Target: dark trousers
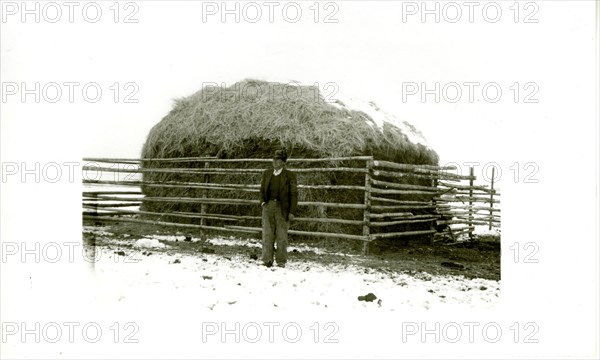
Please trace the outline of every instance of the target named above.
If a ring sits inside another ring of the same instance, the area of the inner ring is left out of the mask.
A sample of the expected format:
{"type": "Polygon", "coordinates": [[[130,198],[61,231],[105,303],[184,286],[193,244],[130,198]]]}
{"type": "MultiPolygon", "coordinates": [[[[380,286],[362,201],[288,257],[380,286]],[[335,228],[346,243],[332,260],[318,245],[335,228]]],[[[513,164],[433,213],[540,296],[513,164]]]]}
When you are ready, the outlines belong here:
{"type": "Polygon", "coordinates": [[[281,210],[281,203],[277,201],[270,201],[262,207],[262,259],[263,263],[272,262],[274,253],[274,245],[277,244],[277,248],[275,256],[277,264],[284,264],[287,260],[288,231],[289,223],[284,217],[281,210]]]}

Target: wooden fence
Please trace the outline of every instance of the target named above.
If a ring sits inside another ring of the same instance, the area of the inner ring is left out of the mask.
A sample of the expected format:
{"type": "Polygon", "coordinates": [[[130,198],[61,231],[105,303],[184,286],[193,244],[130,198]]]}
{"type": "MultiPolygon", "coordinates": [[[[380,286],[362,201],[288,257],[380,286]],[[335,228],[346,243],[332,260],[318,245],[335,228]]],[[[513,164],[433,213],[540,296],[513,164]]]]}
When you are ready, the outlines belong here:
{"type": "MultiPolygon", "coordinates": [[[[294,222],[325,223],[356,227],[363,230],[353,233],[296,230],[292,224],[289,234],[296,235],[362,240],[367,252],[369,242],[378,239],[410,238],[416,236],[427,236],[437,239],[444,237],[458,239],[459,235],[467,235],[472,240],[475,226],[485,226],[491,229],[500,226],[499,193],[491,186],[474,185],[476,178],[471,167],[469,175],[454,174],[455,167],[403,164],[377,160],[369,156],[317,159],[288,159],[288,168],[299,175],[298,192],[315,190],[359,192],[362,202],[332,202],[311,200],[298,202],[299,207],[318,207],[322,209],[352,209],[361,212],[361,217],[335,218],[323,216],[297,217],[294,222]],[[303,184],[300,176],[318,173],[352,174],[353,179],[365,179],[353,184],[303,184]]],[[[249,214],[208,213],[209,206],[222,205],[249,206],[259,207],[258,193],[261,173],[269,167],[270,159],[220,159],[207,157],[202,158],[150,159],[123,159],[87,158],[83,171],[115,175],[111,180],[96,175],[93,180],[84,175],[83,218],[99,221],[118,221],[232,232],[261,233],[260,226],[238,225],[244,221],[260,222],[260,216],[249,214]],[[149,211],[137,208],[144,203],[200,204],[200,212],[174,211],[149,211]],[[157,189],[175,189],[200,191],[200,196],[144,196],[141,187],[157,189]],[[156,174],[184,176],[201,181],[153,181],[138,177],[145,174],[156,174]],[[213,180],[217,175],[243,175],[247,183],[224,183],[213,180]],[[211,196],[212,192],[221,193],[230,191],[234,194],[253,194],[245,199],[211,196]],[[182,221],[164,221],[165,216],[182,221]],[[135,191],[114,188],[136,188],[135,191]],[[250,164],[258,164],[252,168],[244,167],[250,164]],[[143,163],[156,167],[139,166],[143,163]]]]}

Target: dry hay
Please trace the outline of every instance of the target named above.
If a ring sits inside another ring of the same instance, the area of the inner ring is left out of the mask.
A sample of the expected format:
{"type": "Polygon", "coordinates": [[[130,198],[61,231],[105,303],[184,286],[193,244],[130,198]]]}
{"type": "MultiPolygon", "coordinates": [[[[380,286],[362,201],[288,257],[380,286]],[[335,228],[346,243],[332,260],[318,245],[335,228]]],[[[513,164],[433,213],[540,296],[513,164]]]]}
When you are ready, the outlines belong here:
{"type": "MultiPolygon", "coordinates": [[[[275,149],[285,148],[291,158],[317,158],[371,155],[376,159],[412,164],[438,165],[438,157],[435,151],[421,144],[411,142],[399,127],[387,122],[380,127],[367,113],[350,109],[341,102],[333,103],[325,101],[318,88],[311,86],[277,84],[254,80],[245,80],[225,89],[205,88],[188,97],[176,100],[173,110],[152,128],[142,149],[142,158],[170,158],[215,156],[219,158],[270,158],[275,149]]],[[[260,184],[260,174],[228,175],[195,175],[144,173],[144,181],[171,181],[252,184],[260,184]]],[[[353,185],[364,185],[364,174],[327,173],[298,173],[298,184],[353,185]]],[[[299,194],[299,201],[317,201],[363,203],[364,195],[361,191],[302,189],[299,194]]],[[[362,210],[309,207],[300,207],[298,217],[362,219],[362,210]]],[[[362,227],[312,222],[297,222],[292,228],[307,231],[331,231],[358,234],[362,233],[362,227]]],[[[200,197],[207,194],[204,190],[149,187],[141,189],[146,196],[200,197]]],[[[207,205],[207,213],[260,216],[260,206],[207,205]]],[[[200,212],[200,204],[145,202],[143,208],[150,211],[169,212],[177,211],[200,212]]],[[[364,167],[364,160],[326,163],[289,163],[289,169],[305,167],[364,167]]],[[[183,163],[146,161],[142,165],[147,168],[204,168],[204,162],[183,163]]],[[[258,192],[228,191],[211,191],[207,195],[212,198],[220,197],[258,200],[258,192]]],[[[270,164],[254,163],[211,163],[210,167],[267,168],[270,164]]],[[[160,220],[199,223],[200,221],[163,216],[160,220]]],[[[400,228],[409,230],[428,229],[429,225],[416,224],[400,228]]],[[[260,226],[260,221],[251,220],[235,223],[244,226],[260,226]]],[[[430,180],[414,179],[409,183],[430,185],[430,180]]],[[[219,220],[207,220],[206,224],[219,226],[224,223],[219,220]]],[[[403,196],[403,200],[423,200],[422,198],[403,196]]],[[[400,227],[394,227],[385,231],[397,231],[400,227]]],[[[414,129],[409,123],[404,125],[414,129]]]]}

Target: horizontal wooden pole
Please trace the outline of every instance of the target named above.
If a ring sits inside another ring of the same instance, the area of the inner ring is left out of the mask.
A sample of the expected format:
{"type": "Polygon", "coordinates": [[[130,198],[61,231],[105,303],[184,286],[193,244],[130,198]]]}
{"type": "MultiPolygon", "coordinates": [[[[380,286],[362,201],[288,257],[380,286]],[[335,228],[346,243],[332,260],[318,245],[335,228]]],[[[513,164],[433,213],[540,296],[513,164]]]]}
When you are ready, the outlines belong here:
{"type": "MultiPolygon", "coordinates": [[[[471,194],[471,190],[466,190],[458,189],[460,190],[455,189],[451,189],[451,192],[453,194],[460,196],[467,196],[471,194]]],[[[484,191],[480,190],[476,189],[478,190],[472,190],[473,195],[486,197],[489,198],[492,195],[484,191]]],[[[502,195],[499,193],[495,193],[497,194],[493,194],[494,198],[496,197],[500,197],[502,195]]],[[[451,188],[444,188],[440,187],[439,189],[449,189],[451,188]]]]}
{"type": "Polygon", "coordinates": [[[126,222],[146,224],[165,226],[192,228],[211,230],[224,231],[237,231],[234,229],[229,228],[212,226],[192,224],[174,223],[170,222],[147,220],[138,219],[119,217],[98,217],[94,216],[84,215],[82,219],[93,220],[105,221],[126,222]]]}
{"type": "Polygon", "coordinates": [[[155,187],[190,188],[196,188],[201,189],[214,188],[214,190],[218,190],[221,188],[250,189],[254,189],[259,190],[260,186],[259,184],[227,184],[207,183],[185,182],[166,182],[144,181],[123,181],[101,180],[92,180],[84,179],[82,183],[89,185],[109,185],[132,186],[140,187],[141,186],[155,187]]]}
{"type": "Polygon", "coordinates": [[[396,178],[418,178],[434,180],[435,179],[445,179],[448,181],[452,181],[465,180],[461,177],[451,177],[447,174],[442,173],[438,175],[430,175],[410,173],[403,173],[393,172],[380,170],[376,170],[373,172],[374,176],[378,176],[396,178]]]}
{"type": "Polygon", "coordinates": [[[418,169],[424,169],[436,171],[443,170],[456,170],[456,167],[452,166],[447,166],[443,167],[432,165],[425,165],[405,164],[401,164],[388,161],[374,160],[373,162],[373,166],[378,167],[385,167],[395,169],[407,170],[418,169]]]}
{"type": "Polygon", "coordinates": [[[456,180],[475,180],[476,177],[454,174],[443,171],[432,171],[426,172],[428,171],[414,172],[400,172],[403,170],[393,171],[375,170],[375,172],[380,172],[385,173],[391,175],[388,176],[394,176],[390,174],[395,174],[402,176],[411,176],[425,178],[433,179],[456,180]]]}
{"type": "Polygon", "coordinates": [[[370,226],[375,227],[391,226],[403,224],[417,223],[430,222],[434,221],[439,218],[435,217],[431,217],[431,218],[412,220],[400,220],[396,221],[376,222],[370,222],[370,226]]]}
{"type": "Polygon", "coordinates": [[[466,197],[456,196],[454,197],[442,197],[434,198],[435,201],[442,202],[468,202],[472,201],[475,202],[492,203],[496,204],[497,203],[501,203],[500,200],[495,200],[497,199],[492,200],[488,198],[476,197],[466,197]]]}
{"type": "Polygon", "coordinates": [[[457,205],[453,203],[445,203],[443,204],[437,204],[438,208],[443,209],[470,209],[470,208],[476,211],[488,211],[499,212],[502,210],[498,208],[493,208],[481,206],[459,205],[457,205]]]}
{"type": "MultiPolygon", "coordinates": [[[[237,219],[224,217],[217,214],[188,214],[172,212],[163,212],[165,213],[158,212],[154,212],[134,210],[129,210],[103,209],[103,211],[113,211],[117,214],[127,214],[136,215],[140,214],[144,215],[163,216],[167,216],[183,218],[202,219],[209,219],[227,221],[237,221],[237,219]]],[[[97,213],[104,215],[112,213],[97,213]]]]}
{"type": "MultiPolygon", "coordinates": [[[[141,162],[145,161],[162,162],[210,162],[231,163],[240,162],[245,163],[250,162],[271,163],[273,159],[255,158],[223,159],[212,157],[183,157],[181,158],[125,158],[121,159],[117,158],[83,158],[84,161],[109,163],[126,162],[141,162]]],[[[348,157],[315,158],[288,158],[287,163],[302,162],[325,162],[357,160],[361,160],[365,161],[372,160],[373,156],[352,156],[348,157]]]]}
{"type": "Polygon", "coordinates": [[[338,208],[362,209],[364,209],[367,207],[363,204],[341,203],[316,202],[298,202],[298,206],[320,206],[338,208]]]}
{"type": "MultiPolygon", "coordinates": [[[[295,230],[288,230],[288,234],[295,235],[313,236],[322,237],[330,237],[366,241],[369,239],[365,236],[336,233],[319,232],[315,232],[295,230]]],[[[257,233],[261,233],[263,229],[255,227],[231,226],[227,226],[227,228],[244,230],[253,232],[257,233]]]]}
{"type": "Polygon", "coordinates": [[[369,239],[368,237],[360,235],[343,234],[339,233],[316,232],[308,231],[292,230],[288,230],[288,233],[292,235],[316,236],[319,237],[331,237],[343,239],[359,240],[364,241],[368,241],[369,239]]]}
{"type": "Polygon", "coordinates": [[[110,198],[99,196],[84,196],[82,201],[91,202],[96,202],[117,201],[124,201],[135,202],[139,202],[143,201],[144,197],[134,197],[136,198],[128,197],[110,197],[110,198]]]}
{"type": "Polygon", "coordinates": [[[362,220],[351,220],[335,218],[312,218],[296,217],[295,219],[294,217],[294,222],[298,221],[303,222],[310,222],[331,223],[343,224],[352,225],[364,225],[365,222],[362,220]]]}
{"type": "Polygon", "coordinates": [[[392,210],[402,210],[423,209],[429,209],[436,208],[436,206],[434,205],[371,205],[370,209],[381,211],[381,210],[385,211],[392,210]]]}
{"type": "Polygon", "coordinates": [[[171,158],[148,158],[144,159],[136,158],[96,158],[90,157],[88,158],[83,158],[83,161],[93,162],[110,163],[114,163],[129,162],[138,163],[142,161],[172,162],[189,162],[200,161],[204,162],[216,159],[215,157],[193,157],[171,158]]]}
{"type": "MultiPolygon", "coordinates": [[[[244,205],[260,205],[259,200],[236,199],[232,198],[201,198],[179,197],[145,197],[142,201],[163,202],[180,202],[189,203],[212,204],[244,205]]],[[[320,206],[338,208],[363,209],[365,208],[365,204],[341,203],[317,202],[298,202],[298,206],[320,206]]],[[[138,199],[130,199],[118,197],[100,196],[98,197],[106,200],[123,201],[141,201],[138,199]]]]}
{"type": "Polygon", "coordinates": [[[199,174],[212,174],[216,175],[233,173],[238,174],[259,174],[266,170],[264,169],[243,169],[211,168],[203,169],[205,168],[146,168],[128,169],[104,167],[96,167],[84,166],[83,171],[90,171],[115,173],[166,173],[190,175],[199,174]]]}
{"type": "Polygon", "coordinates": [[[473,226],[468,226],[464,227],[456,228],[451,228],[451,229],[453,232],[458,231],[470,230],[474,230],[476,228],[473,226]]]}
{"type": "Polygon", "coordinates": [[[441,181],[438,184],[439,187],[445,187],[468,190],[473,189],[474,189],[490,193],[495,191],[496,190],[491,190],[487,187],[485,186],[481,186],[473,185],[475,186],[456,184],[452,183],[448,183],[441,181]]]}
{"type": "Polygon", "coordinates": [[[119,195],[139,195],[143,194],[139,191],[85,191],[81,193],[83,194],[81,195],[86,196],[93,197],[99,195],[112,195],[110,194],[119,195]]]}
{"type": "MultiPolygon", "coordinates": [[[[260,188],[260,184],[227,184],[205,183],[183,182],[163,182],[165,183],[148,181],[121,181],[99,180],[83,180],[84,184],[112,185],[131,186],[141,186],[171,188],[192,188],[210,190],[239,190],[253,192],[258,192],[260,188]]],[[[356,190],[365,191],[365,186],[344,185],[304,185],[300,184],[296,186],[300,189],[333,190],[356,190]]]]}
{"type": "MultiPolygon", "coordinates": [[[[251,174],[260,175],[267,169],[234,168],[148,168],[128,169],[104,167],[83,166],[84,171],[106,172],[113,173],[154,173],[177,174],[189,175],[202,174],[214,175],[233,174],[251,174]]],[[[335,168],[303,168],[287,169],[294,173],[336,172],[363,173],[367,172],[366,168],[337,167],[335,168]]]]}
{"type": "Polygon", "coordinates": [[[388,238],[397,237],[408,236],[421,235],[432,234],[438,232],[435,230],[422,230],[420,231],[413,231],[401,232],[387,233],[383,233],[371,234],[371,238],[374,239],[388,238]]]}
{"type": "Polygon", "coordinates": [[[465,225],[466,224],[485,225],[489,225],[488,221],[479,220],[475,220],[470,222],[466,220],[450,220],[452,221],[444,220],[446,221],[441,221],[436,224],[439,225],[446,225],[461,224],[465,225]]]}
{"type": "Polygon", "coordinates": [[[370,197],[371,201],[375,201],[391,203],[407,205],[432,205],[432,201],[418,201],[400,200],[377,197],[372,196],[370,197]]]}
{"type": "Polygon", "coordinates": [[[88,208],[95,209],[93,208],[108,207],[130,207],[139,206],[142,204],[140,203],[121,203],[111,204],[91,203],[87,203],[83,202],[83,207],[88,208]]]}
{"type": "Polygon", "coordinates": [[[409,217],[413,216],[413,213],[407,212],[404,212],[400,213],[381,213],[377,214],[373,213],[369,214],[370,218],[383,218],[390,217],[388,218],[403,217],[409,217]]]}
{"type": "Polygon", "coordinates": [[[371,181],[372,184],[381,188],[387,188],[403,190],[417,190],[432,191],[434,192],[439,190],[434,187],[428,186],[408,184],[404,184],[373,179],[371,181]]]}
{"type": "Polygon", "coordinates": [[[424,195],[432,197],[436,196],[439,194],[436,192],[425,191],[415,190],[395,190],[379,189],[375,187],[371,187],[371,192],[376,194],[399,195],[424,195]]]}

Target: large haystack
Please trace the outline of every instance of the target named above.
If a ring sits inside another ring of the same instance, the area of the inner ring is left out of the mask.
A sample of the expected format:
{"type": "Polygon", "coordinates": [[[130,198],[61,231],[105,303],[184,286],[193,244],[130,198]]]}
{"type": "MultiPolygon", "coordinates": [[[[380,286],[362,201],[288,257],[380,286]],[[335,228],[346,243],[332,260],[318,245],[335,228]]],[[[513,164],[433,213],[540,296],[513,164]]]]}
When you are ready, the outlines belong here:
{"type": "MultiPolygon", "coordinates": [[[[326,100],[317,87],[294,84],[283,84],[252,80],[244,80],[228,88],[207,87],[186,98],[176,100],[174,107],[150,132],[142,151],[142,158],[169,158],[215,156],[222,158],[269,158],[275,149],[284,147],[291,158],[314,158],[371,155],[380,160],[387,160],[401,163],[437,165],[439,156],[427,145],[420,133],[411,125],[383,112],[372,103],[360,102],[352,99],[326,100]]],[[[300,190],[300,201],[362,202],[364,194],[356,191],[330,191],[300,190]]],[[[299,173],[298,184],[364,184],[363,174],[350,175],[332,172],[309,175],[299,173]]],[[[359,210],[302,207],[299,215],[307,217],[329,217],[362,218],[359,210]]],[[[205,194],[201,190],[177,188],[143,187],[146,196],[166,196],[199,197],[205,194]]],[[[145,210],[199,212],[200,204],[148,202],[143,205],[145,210]]],[[[360,228],[319,223],[298,222],[292,227],[301,230],[324,231],[328,230],[360,233],[360,228]]],[[[211,205],[207,212],[243,215],[260,215],[260,207],[211,205]]],[[[204,175],[147,174],[143,175],[146,181],[175,181],[206,182],[204,175]]],[[[211,175],[210,182],[259,184],[260,175],[211,175]]],[[[142,165],[147,168],[168,167],[204,167],[203,163],[176,163],[148,161],[142,165]]],[[[209,196],[257,199],[257,193],[224,191],[217,193],[211,191],[209,196]]],[[[359,165],[347,162],[326,164],[290,164],[289,168],[299,167],[359,165]]],[[[248,168],[267,167],[264,163],[247,164],[248,168]]],[[[247,223],[235,225],[260,226],[260,222],[252,220],[247,223]]],[[[236,166],[240,164],[219,164],[217,167],[236,166]]],[[[168,220],[181,222],[181,218],[168,220]]]]}

